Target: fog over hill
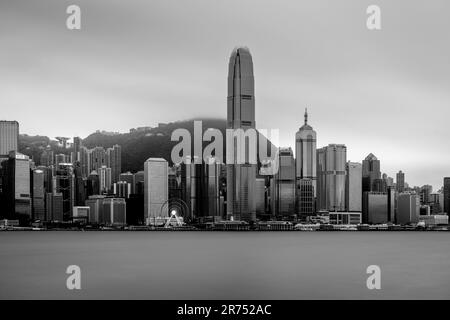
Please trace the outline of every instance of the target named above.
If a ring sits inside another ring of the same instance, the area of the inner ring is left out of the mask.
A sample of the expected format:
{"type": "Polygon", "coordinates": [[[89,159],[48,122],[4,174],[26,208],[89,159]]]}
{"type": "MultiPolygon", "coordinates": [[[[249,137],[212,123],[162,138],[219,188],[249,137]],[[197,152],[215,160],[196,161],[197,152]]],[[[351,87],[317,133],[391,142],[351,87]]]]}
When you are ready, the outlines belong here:
{"type": "MultiPolygon", "coordinates": [[[[106,148],[111,147],[116,144],[122,146],[122,172],[128,171],[135,172],[143,169],[144,162],[151,157],[161,157],[169,161],[172,166],[171,157],[171,150],[179,141],[171,141],[171,136],[173,131],[180,128],[190,131],[192,147],[191,152],[193,152],[194,134],[194,121],[201,121],[203,132],[209,128],[217,129],[221,131],[224,138],[224,148],[223,153],[225,158],[226,119],[191,119],[166,124],[153,128],[138,130],[132,130],[128,133],[122,133],[110,134],[99,131],[93,133],[81,141],[84,147],[93,148],[98,146],[106,148]]],[[[25,134],[21,134],[19,140],[19,151],[31,157],[38,166],[40,163],[40,157],[45,148],[48,146],[57,154],[59,153],[70,154],[71,149],[63,149],[56,140],[52,140],[45,136],[29,136],[25,134]]],[[[202,142],[204,147],[212,142],[202,142]]]]}

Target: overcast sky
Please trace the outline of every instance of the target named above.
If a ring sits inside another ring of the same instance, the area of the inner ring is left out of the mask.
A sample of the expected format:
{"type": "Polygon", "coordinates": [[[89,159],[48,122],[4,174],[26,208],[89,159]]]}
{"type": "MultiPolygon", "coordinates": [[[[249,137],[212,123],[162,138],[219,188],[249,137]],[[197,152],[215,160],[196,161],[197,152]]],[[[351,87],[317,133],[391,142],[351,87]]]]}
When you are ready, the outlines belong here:
{"type": "Polygon", "coordinates": [[[347,144],[347,160],[360,161],[371,151],[381,160],[382,171],[392,176],[400,169],[406,173],[406,181],[412,185],[432,184],[436,188],[442,186],[442,176],[450,176],[450,4],[449,0],[413,1],[350,0],[342,1],[183,0],[119,1],[44,1],[0,0],[0,119],[19,120],[21,133],[55,136],[86,136],[96,130],[128,132],[129,128],[198,117],[226,117],[227,65],[231,50],[238,45],[248,46],[253,56],[255,78],[256,122],[258,128],[280,128],[281,146],[294,146],[295,133],[302,124],[304,108],[308,107],[311,124],[318,133],[318,147],[333,143],[347,144]],[[66,7],[71,4],[80,5],[82,12],[81,30],[71,31],[66,28],[66,7]],[[380,5],[382,30],[370,32],[366,27],[366,7],[371,4],[380,5]]]}

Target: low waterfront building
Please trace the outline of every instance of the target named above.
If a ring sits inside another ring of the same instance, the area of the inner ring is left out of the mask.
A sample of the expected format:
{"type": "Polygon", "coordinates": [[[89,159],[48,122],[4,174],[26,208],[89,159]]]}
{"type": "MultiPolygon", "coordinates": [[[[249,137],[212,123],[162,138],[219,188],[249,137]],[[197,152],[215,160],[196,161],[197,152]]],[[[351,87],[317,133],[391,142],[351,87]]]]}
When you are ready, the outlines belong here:
{"type": "Polygon", "coordinates": [[[329,223],[335,225],[350,225],[348,224],[356,225],[361,224],[362,220],[362,216],[361,212],[330,212],[329,215],[329,223]]]}
{"type": "Polygon", "coordinates": [[[282,231],[293,230],[294,226],[291,222],[287,221],[262,221],[257,223],[257,229],[261,231],[282,231]]]}
{"type": "Polygon", "coordinates": [[[426,226],[449,225],[448,224],[448,220],[449,222],[448,215],[444,214],[435,214],[437,215],[433,215],[419,216],[419,221],[423,221],[424,222],[426,226]]]}
{"type": "Polygon", "coordinates": [[[78,221],[86,223],[90,222],[89,221],[90,211],[90,207],[88,206],[76,206],[74,207],[73,208],[73,220],[74,222],[78,221]]]}

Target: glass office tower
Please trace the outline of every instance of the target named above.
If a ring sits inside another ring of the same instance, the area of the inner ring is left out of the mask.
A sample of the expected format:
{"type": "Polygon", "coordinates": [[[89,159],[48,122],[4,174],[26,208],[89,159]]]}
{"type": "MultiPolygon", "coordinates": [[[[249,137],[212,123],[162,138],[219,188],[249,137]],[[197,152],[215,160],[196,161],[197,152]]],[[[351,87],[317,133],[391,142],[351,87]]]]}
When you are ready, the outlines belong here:
{"type": "Polygon", "coordinates": [[[234,135],[231,142],[227,140],[227,218],[237,220],[256,221],[256,204],[255,199],[257,163],[251,159],[256,159],[255,103],[254,90],[253,64],[251,55],[248,49],[240,47],[233,50],[229,62],[227,109],[227,129],[233,129],[234,135]],[[248,129],[254,133],[254,137],[245,134],[248,129]],[[240,158],[239,152],[243,153],[240,158]],[[243,131],[235,131],[241,129],[243,131]]]}

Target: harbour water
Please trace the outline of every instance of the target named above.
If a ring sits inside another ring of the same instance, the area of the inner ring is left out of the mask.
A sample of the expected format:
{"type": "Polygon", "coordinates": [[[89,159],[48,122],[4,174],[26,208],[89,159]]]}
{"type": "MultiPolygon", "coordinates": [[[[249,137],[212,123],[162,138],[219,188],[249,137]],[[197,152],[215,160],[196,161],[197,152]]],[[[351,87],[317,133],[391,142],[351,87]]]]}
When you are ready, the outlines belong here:
{"type": "Polygon", "coordinates": [[[45,232],[0,232],[0,299],[223,299],[450,299],[450,232],[105,232],[85,232],[49,231],[45,232]],[[70,265],[78,265],[81,270],[81,290],[68,290],[66,286],[66,268],[70,265]],[[365,282],[369,276],[366,272],[368,265],[378,265],[381,270],[381,290],[369,290],[365,282]]]}

